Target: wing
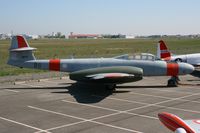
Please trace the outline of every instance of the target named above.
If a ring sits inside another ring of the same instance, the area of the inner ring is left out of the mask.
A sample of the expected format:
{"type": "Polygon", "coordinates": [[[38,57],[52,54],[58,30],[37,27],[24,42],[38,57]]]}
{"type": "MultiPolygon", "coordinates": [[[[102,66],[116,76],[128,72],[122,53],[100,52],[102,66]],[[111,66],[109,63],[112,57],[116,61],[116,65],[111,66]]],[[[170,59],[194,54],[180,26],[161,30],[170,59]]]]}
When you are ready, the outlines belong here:
{"type": "Polygon", "coordinates": [[[132,82],[137,81],[142,79],[143,75],[143,71],[141,68],[126,66],[114,66],[112,67],[102,67],[90,69],[82,70],[70,73],[70,79],[83,82],[87,82],[102,83],[112,83],[117,84],[121,83],[132,82]]]}

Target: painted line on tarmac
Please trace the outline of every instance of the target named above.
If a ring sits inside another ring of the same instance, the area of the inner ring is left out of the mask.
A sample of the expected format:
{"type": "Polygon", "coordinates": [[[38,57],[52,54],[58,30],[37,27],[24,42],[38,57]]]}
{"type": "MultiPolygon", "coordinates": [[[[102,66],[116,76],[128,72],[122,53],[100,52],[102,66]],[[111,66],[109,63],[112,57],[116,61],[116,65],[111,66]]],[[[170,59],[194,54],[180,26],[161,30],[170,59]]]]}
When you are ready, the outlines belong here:
{"type": "Polygon", "coordinates": [[[42,86],[32,85],[25,83],[19,83],[16,85],[21,85],[31,87],[42,88],[47,86],[42,86]]]}
{"type": "MultiPolygon", "coordinates": [[[[60,128],[58,127],[63,128],[71,125],[74,125],[85,122],[90,122],[95,123],[101,125],[108,126],[106,127],[111,127],[113,128],[122,130],[136,133],[144,133],[136,130],[134,130],[130,129],[117,126],[116,126],[109,124],[104,123],[95,121],[94,120],[98,118],[99,120],[99,117],[91,119],[87,119],[79,117],[74,116],[61,113],[49,110],[44,109],[37,107],[31,106],[27,106],[30,108],[46,112],[55,114],[69,117],[74,118],[81,120],[82,120],[82,121],[74,123],[75,124],[70,123],[72,124],[68,125],[70,124],[64,125],[57,127],[51,128],[52,131],[53,130],[60,128]]],[[[105,117],[111,116],[114,115],[119,114],[122,112],[116,112],[118,113],[114,113],[104,116],[105,117]]],[[[48,131],[51,130],[49,129],[45,129],[48,131]]],[[[101,118],[103,117],[102,115],[101,118]]]]}
{"type": "Polygon", "coordinates": [[[130,129],[117,126],[111,125],[112,124],[107,124],[95,121],[90,121],[92,122],[100,125],[104,125],[105,126],[114,128],[126,131],[137,133],[145,133],[143,132],[142,132],[135,130],[130,129]]]}
{"type": "MultiPolygon", "coordinates": [[[[200,93],[196,93],[194,94],[193,94],[185,96],[172,99],[160,102],[154,103],[155,104],[150,104],[145,106],[132,109],[126,111],[131,111],[141,109],[148,107],[155,106],[162,106],[158,104],[161,104],[169,102],[176,101],[176,100],[185,98],[190,97],[196,95],[200,95],[200,93]]],[[[167,106],[163,106],[167,108],[173,108],[168,106],[167,106]]],[[[178,107],[177,109],[179,109],[178,107]]]]}
{"type": "Polygon", "coordinates": [[[172,99],[172,97],[170,97],[160,96],[147,94],[134,92],[130,92],[129,94],[132,94],[144,96],[148,96],[157,98],[168,99],[172,99]]]}
{"type": "MultiPolygon", "coordinates": [[[[109,127],[122,130],[125,131],[127,131],[135,133],[145,133],[143,132],[142,132],[135,130],[130,129],[117,126],[115,126],[113,125],[100,122],[89,120],[87,121],[81,121],[79,122],[66,125],[64,125],[57,127],[49,129],[45,129],[49,131],[50,131],[58,129],[67,127],[75,125],[86,122],[89,122],[101,125],[108,127],[109,127]]],[[[42,132],[38,132],[36,133],[40,133],[42,132]]]]}
{"type": "MultiPolygon", "coordinates": [[[[128,112],[125,110],[123,111],[109,108],[103,107],[92,105],[84,104],[70,101],[64,100],[62,100],[63,102],[76,104],[84,106],[98,108],[110,111],[114,111],[119,113],[115,113],[117,114],[126,113],[124,114],[129,114],[142,117],[153,119],[156,119],[157,121],[158,118],[145,115],[142,115],[134,113],[128,112]]],[[[94,118],[94,120],[99,119],[101,118],[94,118]]]]}
{"type": "Polygon", "coordinates": [[[14,92],[17,93],[21,91],[18,91],[10,89],[3,89],[6,91],[14,92]]]}
{"type": "MultiPolygon", "coordinates": [[[[131,94],[133,94],[140,95],[153,97],[167,99],[176,99],[174,98],[162,96],[159,96],[147,94],[138,93],[132,92],[128,93],[131,94]]],[[[200,105],[200,101],[195,101],[184,99],[179,99],[176,101],[182,101],[195,103],[199,103],[200,105]]]]}
{"type": "Polygon", "coordinates": [[[62,113],[57,112],[45,109],[40,108],[38,107],[32,106],[28,106],[29,108],[42,111],[45,112],[53,113],[54,114],[61,115],[67,117],[74,118],[75,119],[82,120],[86,121],[87,119],[82,118],[70,115],[69,115],[62,113]]]}
{"type": "MultiPolygon", "coordinates": [[[[60,126],[47,129],[45,130],[49,131],[62,128],[72,126],[83,123],[92,121],[93,120],[107,117],[119,114],[118,111],[117,113],[113,113],[111,114],[105,115],[98,117],[97,117],[90,119],[81,121],[68,124],[62,125],[60,126]]],[[[41,133],[41,131],[37,131],[39,132],[34,132],[37,133],[41,133]]]]}
{"type": "MultiPolygon", "coordinates": [[[[37,85],[33,85],[26,83],[21,83],[17,85],[29,86],[28,87],[42,88],[51,87],[47,84],[37,85]]],[[[51,82],[49,82],[47,81],[48,82],[44,81],[43,82],[49,83],[53,83],[51,82]]],[[[42,82],[37,82],[37,83],[41,83],[42,82]]]]}
{"type": "Polygon", "coordinates": [[[9,119],[2,117],[0,117],[0,119],[13,123],[27,127],[33,129],[41,131],[39,132],[52,133],[50,132],[46,130],[45,130],[35,127],[29,125],[19,122],[9,119]]]}
{"type": "MultiPolygon", "coordinates": [[[[128,102],[133,103],[144,104],[142,105],[157,107],[168,109],[177,110],[186,112],[195,113],[199,113],[200,115],[200,111],[192,110],[185,109],[181,108],[171,107],[169,106],[157,105],[157,102],[156,104],[152,104],[141,102],[134,101],[123,99],[114,98],[110,98],[108,97],[107,99],[115,100],[120,101],[128,102]]],[[[177,98],[168,99],[171,101],[172,100],[179,101],[180,100],[181,101],[192,102],[189,100],[179,99],[177,100],[177,98]]],[[[102,96],[98,96],[94,95],[92,96],[100,97],[102,96]]],[[[137,110],[139,109],[134,109],[137,110]]],[[[164,100],[163,102],[165,102],[164,100]]],[[[160,102],[159,104],[161,104],[160,102]]],[[[140,107],[139,108],[140,110],[140,107]]]]}
{"type": "MultiPolygon", "coordinates": [[[[132,92],[128,94],[142,95],[140,96],[147,96],[159,98],[168,99],[174,99],[176,98],[162,96],[151,95],[147,94],[139,93],[132,92]]],[[[195,101],[184,99],[179,99],[176,101],[182,101],[186,102],[199,103],[200,105],[200,101],[195,101]]]]}
{"type": "Polygon", "coordinates": [[[81,105],[89,107],[97,108],[110,111],[117,112],[122,112],[122,111],[114,109],[110,109],[110,108],[103,107],[92,105],[80,103],[75,102],[66,100],[62,100],[62,102],[75,104],[80,105],[81,105]]]}
{"type": "MultiPolygon", "coordinates": [[[[80,122],[76,122],[68,124],[55,127],[47,129],[45,130],[49,131],[58,129],[67,127],[79,124],[86,122],[87,121],[78,121],[80,122]]],[[[42,131],[37,131],[39,132],[34,132],[37,133],[42,133],[42,131]]]]}
{"type": "Polygon", "coordinates": [[[179,93],[191,94],[195,94],[196,93],[182,91],[168,90],[162,90],[154,88],[149,88],[146,90],[153,90],[157,91],[166,92],[179,93]]]}

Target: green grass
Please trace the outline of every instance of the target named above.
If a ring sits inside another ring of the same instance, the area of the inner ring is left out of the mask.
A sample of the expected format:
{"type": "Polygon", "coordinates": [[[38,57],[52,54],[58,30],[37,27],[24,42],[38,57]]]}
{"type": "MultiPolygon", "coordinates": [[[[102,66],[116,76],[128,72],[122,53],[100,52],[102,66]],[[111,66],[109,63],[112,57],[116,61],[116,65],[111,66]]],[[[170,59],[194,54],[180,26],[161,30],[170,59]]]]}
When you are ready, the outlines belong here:
{"type": "MultiPolygon", "coordinates": [[[[134,53],[147,52],[155,54],[157,45],[158,39],[131,39],[133,40],[125,39],[79,39],[75,40],[59,39],[45,39],[43,40],[28,40],[30,46],[37,48],[35,55],[37,59],[63,58],[70,58],[71,55],[74,55],[74,57],[110,57],[122,54],[130,53],[134,53]]],[[[16,75],[26,73],[30,73],[45,72],[40,70],[22,69],[10,66],[6,64],[8,57],[8,51],[10,44],[10,40],[0,40],[0,76],[12,75],[16,75]]],[[[181,39],[167,38],[169,39],[164,39],[171,51],[176,54],[196,53],[200,53],[200,39],[181,39]]]]}

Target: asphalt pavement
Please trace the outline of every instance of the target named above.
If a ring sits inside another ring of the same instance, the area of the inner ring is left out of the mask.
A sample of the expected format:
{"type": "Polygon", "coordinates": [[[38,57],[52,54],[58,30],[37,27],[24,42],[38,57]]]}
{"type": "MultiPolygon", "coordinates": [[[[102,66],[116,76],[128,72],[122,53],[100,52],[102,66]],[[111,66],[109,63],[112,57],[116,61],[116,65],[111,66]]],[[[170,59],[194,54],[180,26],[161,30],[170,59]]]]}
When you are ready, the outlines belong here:
{"type": "Polygon", "coordinates": [[[25,81],[9,82],[0,84],[0,133],[43,133],[47,132],[58,133],[133,133],[171,133],[159,122],[157,115],[160,112],[166,112],[173,113],[185,119],[189,119],[200,118],[200,79],[190,76],[180,76],[181,81],[179,87],[167,87],[166,84],[169,77],[145,77],[142,81],[119,85],[118,84],[116,91],[109,91],[101,86],[87,85],[74,82],[67,77],[25,81]]]}

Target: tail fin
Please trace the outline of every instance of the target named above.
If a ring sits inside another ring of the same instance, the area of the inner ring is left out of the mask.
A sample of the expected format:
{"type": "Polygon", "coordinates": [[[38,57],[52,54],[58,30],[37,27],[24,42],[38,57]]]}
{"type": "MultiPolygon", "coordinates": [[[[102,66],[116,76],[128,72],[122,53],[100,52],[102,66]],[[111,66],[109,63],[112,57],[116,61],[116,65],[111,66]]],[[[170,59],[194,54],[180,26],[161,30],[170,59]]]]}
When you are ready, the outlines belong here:
{"type": "Polygon", "coordinates": [[[160,40],[158,44],[157,51],[157,57],[161,59],[164,59],[171,58],[171,54],[167,48],[167,47],[164,42],[163,40],[160,40]]]}
{"type": "Polygon", "coordinates": [[[21,67],[22,63],[29,60],[35,60],[35,58],[32,51],[36,49],[36,48],[29,47],[29,46],[26,40],[23,36],[17,35],[18,36],[13,36],[12,38],[11,45],[9,51],[9,58],[7,63],[10,65],[18,66],[21,67]]]}

